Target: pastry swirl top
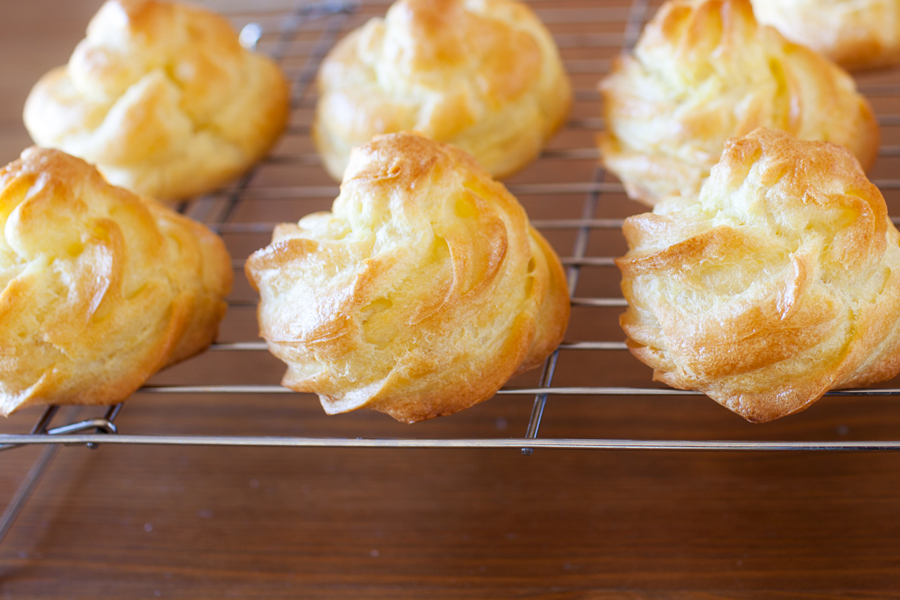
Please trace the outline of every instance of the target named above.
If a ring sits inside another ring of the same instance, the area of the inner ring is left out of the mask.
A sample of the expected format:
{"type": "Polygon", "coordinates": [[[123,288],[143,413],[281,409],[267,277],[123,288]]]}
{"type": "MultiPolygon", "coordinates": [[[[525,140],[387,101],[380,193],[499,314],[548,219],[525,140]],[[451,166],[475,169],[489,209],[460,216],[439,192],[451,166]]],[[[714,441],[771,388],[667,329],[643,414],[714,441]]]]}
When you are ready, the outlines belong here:
{"type": "Polygon", "coordinates": [[[775,27],[787,38],[810,48],[828,57],[847,69],[867,68],[894,64],[900,61],[900,0],[752,0],[755,14],[760,22],[775,27]]]}
{"type": "Polygon", "coordinates": [[[830,61],[805,48],[786,41],[776,30],[757,24],[749,0],[669,0],[646,27],[634,51],[618,58],[610,75],[601,82],[607,131],[600,144],[605,165],[622,179],[630,196],[651,205],[667,194],[695,194],[720,155],[726,139],[746,134],[758,127],[780,128],[801,139],[827,141],[847,147],[867,170],[876,159],[879,140],[878,127],[868,102],[857,93],[853,79],[830,61]]]}
{"type": "Polygon", "coordinates": [[[136,192],[167,200],[181,199],[207,192],[242,172],[265,154],[284,128],[288,113],[288,87],[278,67],[269,58],[241,48],[236,33],[224,18],[199,7],[160,0],[108,0],[91,21],[86,38],[78,44],[68,64],[50,71],[34,87],[25,106],[25,123],[36,144],[58,148],[96,164],[108,180],[136,192]]]}
{"type": "Polygon", "coordinates": [[[553,38],[529,8],[516,0],[400,0],[391,6],[384,19],[375,18],[340,41],[323,61],[318,78],[320,93],[314,131],[315,140],[330,174],[340,181],[353,146],[365,143],[378,134],[418,130],[437,140],[453,143],[473,155],[494,177],[507,176],[535,158],[546,140],[563,123],[570,107],[571,89],[553,38]]]}
{"type": "Polygon", "coordinates": [[[158,369],[201,351],[214,340],[232,278],[230,259],[220,239],[207,229],[155,201],[109,185],[91,165],[56,150],[30,148],[18,160],[0,170],[0,320],[0,413],[7,415],[30,404],[113,404],[125,399],[158,369]]]}
{"type": "Polygon", "coordinates": [[[778,130],[760,130],[726,143],[724,154],[697,198],[670,197],[656,205],[653,212],[628,218],[623,229],[631,251],[616,262],[623,273],[622,289],[630,307],[620,320],[634,355],[654,369],[654,378],[679,389],[698,389],[750,421],[766,421],[804,409],[830,389],[864,385],[893,377],[900,369],[900,236],[888,217],[882,193],[867,180],[857,161],[844,149],[828,143],[799,141],[778,130]]]}
{"type": "Polygon", "coordinates": [[[491,397],[512,375],[538,365],[559,344],[567,324],[570,303],[559,259],[544,239],[529,224],[525,212],[513,196],[462,150],[413,134],[384,135],[354,150],[332,212],[307,215],[296,224],[278,225],[271,245],[252,254],[246,265],[247,276],[260,293],[259,319],[261,332],[272,352],[289,366],[282,384],[292,389],[317,393],[329,415],[367,406],[386,413],[401,421],[412,422],[454,412],[491,397]]]}

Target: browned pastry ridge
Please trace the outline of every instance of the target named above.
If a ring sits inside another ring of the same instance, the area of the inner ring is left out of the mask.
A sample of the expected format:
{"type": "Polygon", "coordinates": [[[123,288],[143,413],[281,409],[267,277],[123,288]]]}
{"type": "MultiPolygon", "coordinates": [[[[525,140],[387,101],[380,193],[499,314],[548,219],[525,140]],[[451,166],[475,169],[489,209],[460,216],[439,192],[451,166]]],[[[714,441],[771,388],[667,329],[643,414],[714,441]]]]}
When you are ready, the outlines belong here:
{"type": "Polygon", "coordinates": [[[809,47],[848,69],[858,69],[885,66],[900,62],[900,0],[752,0],[754,11],[760,22],[777,28],[786,38],[809,47]]]}
{"type": "Polygon", "coordinates": [[[201,7],[158,0],[109,0],[90,22],[86,38],[79,43],[67,65],[49,71],[34,87],[26,103],[23,119],[37,145],[58,148],[95,164],[110,182],[161,200],[178,200],[208,192],[240,174],[264,156],[283,131],[289,112],[289,88],[278,66],[265,56],[245,50],[227,20],[201,7]]]}
{"type": "Polygon", "coordinates": [[[605,134],[601,138],[602,163],[622,180],[630,197],[651,205],[668,194],[695,195],[720,156],[726,139],[746,134],[758,127],[778,128],[804,140],[828,141],[847,147],[868,170],[876,160],[879,141],[878,126],[868,102],[857,93],[853,79],[833,63],[804,47],[788,42],[775,29],[757,24],[749,0],[669,0],[646,27],[633,53],[621,55],[600,87],[604,100],[605,134]]]}
{"type": "Polygon", "coordinates": [[[113,404],[125,399],[158,369],[202,351],[215,339],[218,324],[227,309],[223,299],[232,285],[231,261],[222,241],[208,229],[151,199],[108,184],[90,164],[56,150],[32,148],[0,171],[0,320],[0,412],[5,416],[32,404],[113,404]]]}
{"type": "Polygon", "coordinates": [[[828,143],[799,141],[782,132],[762,129],[729,142],[698,197],[669,197],[655,206],[653,212],[627,218],[623,229],[631,251],[617,262],[623,276],[622,288],[629,307],[620,320],[633,355],[654,369],[654,378],[680,389],[697,389],[750,421],[764,422],[805,409],[830,389],[865,385],[894,377],[900,369],[900,236],[888,217],[885,201],[877,188],[867,180],[857,160],[843,148],[828,143]]]}
{"type": "Polygon", "coordinates": [[[560,343],[570,315],[568,293],[560,261],[543,237],[531,227],[520,203],[462,150],[415,134],[391,134],[355,149],[332,212],[310,214],[295,224],[278,225],[269,246],[252,254],[246,264],[247,277],[262,296],[258,312],[261,333],[273,354],[289,366],[282,383],[293,390],[316,393],[329,415],[364,407],[384,412],[401,421],[412,422],[453,413],[489,398],[513,375],[539,365],[560,343]]]}
{"type": "Polygon", "coordinates": [[[400,0],[392,5],[384,19],[375,18],[340,41],[322,62],[318,78],[319,95],[313,135],[328,172],[340,182],[352,147],[368,142],[377,134],[417,130],[435,139],[453,144],[473,155],[494,177],[505,177],[532,161],[553,133],[563,124],[571,105],[571,87],[553,38],[529,7],[516,0],[400,0]]]}

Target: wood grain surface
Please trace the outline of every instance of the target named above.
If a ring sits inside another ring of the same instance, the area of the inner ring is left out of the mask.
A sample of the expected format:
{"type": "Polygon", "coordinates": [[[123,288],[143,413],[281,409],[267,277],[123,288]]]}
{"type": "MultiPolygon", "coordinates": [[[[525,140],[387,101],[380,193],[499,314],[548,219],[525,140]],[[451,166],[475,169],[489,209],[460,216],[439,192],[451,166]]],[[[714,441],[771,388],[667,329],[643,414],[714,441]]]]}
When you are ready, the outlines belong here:
{"type": "MultiPolygon", "coordinates": [[[[289,449],[111,446],[62,447],[0,549],[0,597],[14,599],[430,598],[435,599],[532,598],[546,600],[900,598],[900,453],[696,452],[543,450],[526,457],[516,449],[289,449]]],[[[325,418],[314,396],[292,395],[138,394],[127,403],[116,423],[126,433],[173,434],[472,438],[524,436],[534,397],[504,395],[460,414],[410,427],[371,411],[325,418]]],[[[751,426],[706,398],[550,397],[541,437],[643,439],[900,440],[900,406],[895,398],[826,398],[807,412],[764,426],[751,426]]],[[[7,163],[31,142],[21,123],[21,108],[30,87],[49,68],[66,61],[100,0],[4,0],[0,34],[0,160],[7,163]]],[[[277,383],[283,367],[264,352],[210,352],[158,375],[154,383],[277,383]]],[[[624,352],[583,351],[563,355],[554,385],[651,386],[649,371],[624,352]]],[[[590,93],[617,46],[564,50],[581,94],[573,119],[597,119],[600,101],[590,93]]],[[[615,319],[621,308],[576,308],[566,340],[623,340],[615,319]]],[[[510,185],[556,181],[591,181],[594,159],[564,162],[543,161],[515,178],[510,185]]],[[[286,200],[241,205],[234,218],[247,221],[294,220],[328,200],[286,200]]],[[[43,448],[22,448],[0,453],[0,503],[10,498],[43,448]]],[[[521,199],[533,218],[579,217],[585,195],[548,198],[533,193],[521,199]]],[[[613,268],[586,267],[575,296],[618,296],[618,276],[613,268]]],[[[232,309],[222,335],[225,341],[256,340],[253,307],[232,309]]],[[[627,13],[630,1],[543,1],[534,3],[551,17],[568,6],[627,13]]],[[[573,39],[622,31],[621,17],[615,27],[551,21],[553,32],[573,39]]],[[[625,249],[619,231],[594,230],[588,256],[615,256],[625,249]]],[[[299,167],[266,167],[249,187],[288,185],[299,167]]],[[[601,204],[593,216],[614,219],[641,209],[620,197],[601,204]]],[[[27,433],[41,412],[29,409],[0,425],[2,432],[27,433]]],[[[236,259],[266,243],[267,235],[227,238],[236,259]]],[[[563,132],[558,147],[591,146],[595,131],[563,132]]],[[[900,80],[900,71],[864,73],[859,81],[870,88],[900,80]]],[[[900,158],[882,156],[872,177],[896,180],[900,158]]],[[[872,95],[878,114],[900,114],[897,96],[872,95]]],[[[547,232],[562,255],[571,254],[574,232],[547,232]]],[[[334,185],[315,164],[303,171],[304,185],[334,185]]],[[[308,140],[286,140],[275,152],[308,151],[308,140]]],[[[253,295],[239,273],[234,299],[252,301],[253,295]]],[[[897,125],[884,129],[886,147],[899,144],[897,125]]],[[[531,372],[511,385],[536,385],[538,374],[531,372]]],[[[309,106],[300,104],[296,123],[309,122],[309,106]]],[[[384,13],[384,2],[364,7],[364,14],[384,13]]],[[[286,68],[301,74],[304,63],[288,59],[286,68]]],[[[890,192],[891,213],[900,214],[896,191],[890,192]]]]}

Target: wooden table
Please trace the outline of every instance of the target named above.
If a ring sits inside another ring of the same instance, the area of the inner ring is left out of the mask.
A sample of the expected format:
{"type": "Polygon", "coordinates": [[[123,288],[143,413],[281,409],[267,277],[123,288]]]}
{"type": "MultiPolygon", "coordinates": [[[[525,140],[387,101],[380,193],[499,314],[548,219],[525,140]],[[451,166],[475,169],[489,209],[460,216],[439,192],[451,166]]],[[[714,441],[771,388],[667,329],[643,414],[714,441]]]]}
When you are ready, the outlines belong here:
{"type": "MultiPolygon", "coordinates": [[[[528,457],[515,448],[410,449],[105,446],[92,450],[63,446],[0,548],[0,591],[4,598],[122,599],[127,598],[392,598],[695,599],[900,598],[900,453],[611,451],[538,449],[528,457]]],[[[408,427],[371,412],[325,418],[314,397],[284,394],[141,394],[129,400],[116,422],[123,434],[298,436],[461,439],[523,437],[535,396],[505,395],[457,415],[408,427]]],[[[900,438],[900,409],[895,398],[825,398],[809,411],[766,426],[751,426],[704,397],[551,396],[540,432],[542,438],[728,440],[890,440],[900,438]]],[[[28,89],[44,71],[67,60],[100,0],[33,0],[5,5],[0,31],[0,161],[10,161],[30,142],[19,117],[28,89]]],[[[536,2],[555,33],[569,41],[563,51],[579,93],[571,128],[554,141],[554,148],[592,148],[599,108],[594,86],[621,42],[602,41],[620,33],[629,2],[536,2]],[[580,23],[562,8],[586,4],[589,20],[605,9],[618,16],[615,24],[580,23]]],[[[277,384],[283,367],[264,352],[210,352],[157,376],[153,383],[277,384]]],[[[648,370],[623,351],[571,351],[562,355],[555,385],[651,386],[648,370]]],[[[588,157],[559,162],[547,157],[512,180],[509,185],[592,180],[595,160],[588,157]]],[[[576,307],[567,341],[623,339],[614,321],[621,308],[576,307]]],[[[327,208],[330,198],[272,200],[239,209],[238,220],[295,220],[307,211],[327,208]]],[[[268,166],[250,182],[250,189],[284,185],[333,185],[317,166],[268,166]]],[[[585,194],[552,197],[531,192],[520,197],[534,219],[580,218],[585,194]]],[[[11,497],[42,448],[20,448],[0,454],[0,503],[11,497]]],[[[584,267],[576,297],[617,297],[618,275],[610,267],[584,267]]],[[[224,342],[255,340],[252,306],[234,307],[223,330],[224,342]]],[[[625,245],[616,229],[592,229],[587,256],[617,256],[625,245]]],[[[613,191],[604,194],[593,217],[614,219],[642,210],[613,191]]],[[[302,132],[311,112],[308,100],[297,109],[294,122],[301,133],[282,143],[275,155],[312,152],[302,132]]],[[[226,238],[239,259],[267,242],[264,235],[226,238]]],[[[28,409],[1,426],[4,432],[27,433],[41,412],[28,409]]],[[[563,257],[571,255],[577,229],[546,232],[563,257]]],[[[898,158],[881,157],[872,178],[896,178],[898,158]]],[[[879,115],[897,115],[897,95],[872,96],[879,115]]],[[[868,89],[899,80],[897,70],[861,76],[868,89]]],[[[233,299],[253,301],[252,293],[239,275],[233,299]]],[[[294,77],[303,72],[304,61],[287,58],[284,66],[294,77]]],[[[537,385],[538,373],[511,381],[513,388],[537,385]]],[[[898,144],[897,125],[884,129],[886,146],[898,144]]],[[[900,207],[896,190],[886,192],[894,215],[900,207]]],[[[363,14],[384,12],[382,4],[364,7],[363,14]]]]}

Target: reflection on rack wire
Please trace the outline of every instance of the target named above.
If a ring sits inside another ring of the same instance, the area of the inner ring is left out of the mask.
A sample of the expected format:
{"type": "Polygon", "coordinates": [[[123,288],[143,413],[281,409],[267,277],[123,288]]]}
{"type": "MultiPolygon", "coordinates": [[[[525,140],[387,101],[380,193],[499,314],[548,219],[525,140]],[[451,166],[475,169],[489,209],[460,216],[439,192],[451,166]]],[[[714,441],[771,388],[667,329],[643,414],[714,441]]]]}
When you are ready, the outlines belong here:
{"type": "MultiPolygon", "coordinates": [[[[114,419],[123,404],[120,403],[109,408],[106,415],[102,417],[88,419],[53,428],[47,429],[45,424],[41,426],[42,423],[49,423],[49,419],[45,422],[46,415],[55,413],[59,406],[50,406],[44,414],[45,415],[38,423],[39,429],[36,425],[36,431],[32,431],[31,435],[38,435],[61,436],[75,434],[93,429],[99,432],[103,432],[107,434],[114,434],[118,432],[116,427],[113,422],[114,419]]],[[[0,450],[7,450],[19,446],[15,443],[5,443],[0,445],[0,450]]],[[[88,447],[95,448],[95,444],[88,447]]]]}
{"type": "Polygon", "coordinates": [[[472,439],[321,438],[295,437],[123,435],[113,436],[91,435],[77,435],[55,436],[49,441],[38,435],[9,436],[15,443],[24,445],[51,444],[81,444],[102,443],[114,445],[219,446],[246,447],[320,448],[445,448],[518,449],[529,455],[534,448],[555,449],[651,450],[678,451],[871,451],[900,450],[900,441],[848,441],[844,442],[758,441],[631,440],[617,439],[490,438],[472,439]]]}

